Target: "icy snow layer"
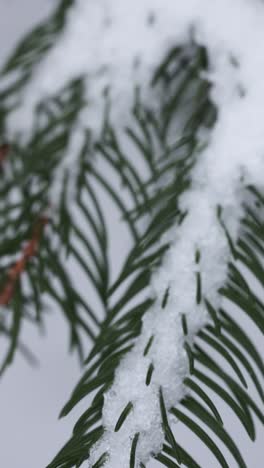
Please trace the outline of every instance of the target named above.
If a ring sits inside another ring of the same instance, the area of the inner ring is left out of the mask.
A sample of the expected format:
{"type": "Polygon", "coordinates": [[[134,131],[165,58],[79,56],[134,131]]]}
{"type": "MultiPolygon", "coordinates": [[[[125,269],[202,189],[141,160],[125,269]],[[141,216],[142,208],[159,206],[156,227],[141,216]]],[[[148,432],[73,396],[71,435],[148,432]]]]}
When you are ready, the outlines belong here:
{"type": "Polygon", "coordinates": [[[153,70],[170,46],[184,43],[191,29],[198,43],[207,47],[210,63],[210,79],[214,85],[211,97],[218,109],[218,120],[212,133],[210,144],[201,156],[193,174],[192,188],[181,200],[182,209],[188,209],[188,215],[181,227],[176,226],[170,233],[172,244],[161,268],[153,276],[151,286],[155,304],[144,318],[142,334],[137,340],[134,348],[122,362],[116,373],[114,384],[106,395],[103,413],[104,437],[91,453],[90,467],[106,452],[110,455],[105,464],[107,468],[128,467],[131,443],[135,434],[140,433],[136,454],[137,465],[148,460],[151,453],[160,451],[164,440],[159,405],[159,388],[162,386],[167,409],[176,405],[186,392],[183,381],[189,372],[188,359],[184,347],[185,338],[191,346],[198,330],[206,323],[208,316],[203,303],[197,304],[196,291],[197,272],[201,276],[202,294],[216,307],[220,306],[217,290],[225,281],[226,267],[230,252],[225,233],[217,217],[217,205],[222,204],[224,222],[232,236],[236,238],[239,226],[241,189],[244,178],[248,183],[261,184],[264,164],[264,28],[264,5],[256,0],[187,0],[183,2],[168,0],[79,0],[69,16],[68,27],[60,42],[42,65],[26,93],[24,107],[10,119],[10,129],[23,128],[24,123],[32,122],[32,109],[40,97],[54,92],[73,76],[86,73],[88,109],[84,121],[95,128],[98,114],[98,103],[105,87],[111,85],[116,123],[129,106],[133,83],[148,83],[153,70]],[[116,420],[130,401],[134,406],[119,432],[114,432],[116,420]],[[155,366],[150,386],[145,385],[146,373],[151,362],[155,366]],[[188,338],[184,337],[181,321],[182,314],[186,315],[188,326],[188,338]],[[169,287],[168,301],[165,309],[161,307],[163,296],[169,287]],[[151,336],[155,337],[146,357],[143,352],[151,336]],[[200,250],[200,262],[196,264],[195,253],[200,250]]]}

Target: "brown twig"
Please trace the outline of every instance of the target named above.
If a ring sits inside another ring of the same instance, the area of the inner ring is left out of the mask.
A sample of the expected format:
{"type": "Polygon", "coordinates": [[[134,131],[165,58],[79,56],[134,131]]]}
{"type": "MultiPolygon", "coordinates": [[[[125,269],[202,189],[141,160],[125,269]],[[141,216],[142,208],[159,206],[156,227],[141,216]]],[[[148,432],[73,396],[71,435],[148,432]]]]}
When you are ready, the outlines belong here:
{"type": "Polygon", "coordinates": [[[1,168],[10,150],[10,146],[6,143],[5,143],[1,145],[0,146],[0,168],[1,168]]]}
{"type": "Polygon", "coordinates": [[[31,239],[27,242],[22,251],[22,255],[9,270],[7,274],[7,282],[3,290],[0,294],[0,305],[8,305],[14,294],[15,288],[16,283],[26,268],[28,261],[37,254],[42,233],[44,228],[48,221],[48,216],[41,216],[36,225],[33,231],[31,239]]]}

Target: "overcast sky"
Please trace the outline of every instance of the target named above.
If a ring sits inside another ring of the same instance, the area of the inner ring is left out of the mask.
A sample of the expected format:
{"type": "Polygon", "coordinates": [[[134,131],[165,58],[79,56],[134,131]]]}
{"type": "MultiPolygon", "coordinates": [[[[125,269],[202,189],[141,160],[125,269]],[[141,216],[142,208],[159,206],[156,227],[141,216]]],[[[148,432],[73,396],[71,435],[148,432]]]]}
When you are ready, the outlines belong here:
{"type": "MultiPolygon", "coordinates": [[[[28,342],[34,350],[40,361],[40,369],[33,369],[18,356],[15,363],[0,382],[0,468],[44,468],[64,442],[70,434],[76,417],[76,413],[60,422],[56,420],[60,410],[80,376],[80,370],[75,357],[69,358],[67,354],[68,338],[68,329],[60,314],[54,312],[47,321],[47,336],[43,337],[33,329],[28,328],[24,330],[24,341],[28,342]]],[[[54,5],[54,0],[0,0],[0,64],[5,59],[19,37],[23,35],[33,23],[45,16],[54,5]]],[[[263,468],[262,444],[263,432],[259,431],[259,442],[254,446],[246,438],[240,426],[236,426],[231,422],[231,427],[237,432],[249,468],[263,468]]],[[[216,461],[204,452],[202,468],[217,468],[216,461]]],[[[225,408],[225,413],[230,420],[234,420],[225,408]]],[[[230,468],[237,468],[232,460],[230,468]]],[[[197,442],[192,441],[194,448],[197,442]]]]}

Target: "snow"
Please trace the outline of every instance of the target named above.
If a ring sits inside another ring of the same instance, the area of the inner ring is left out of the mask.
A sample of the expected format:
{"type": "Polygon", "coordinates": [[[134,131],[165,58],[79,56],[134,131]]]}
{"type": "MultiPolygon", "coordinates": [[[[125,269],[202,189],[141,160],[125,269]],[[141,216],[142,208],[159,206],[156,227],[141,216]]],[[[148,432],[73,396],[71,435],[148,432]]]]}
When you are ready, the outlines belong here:
{"type": "Polygon", "coordinates": [[[264,5],[258,0],[191,0],[176,3],[169,0],[140,0],[132,2],[121,0],[79,0],[69,14],[67,28],[56,46],[42,63],[23,96],[23,106],[11,115],[9,122],[10,133],[30,131],[34,118],[33,109],[40,98],[54,93],[73,77],[86,74],[87,106],[81,116],[80,127],[88,124],[96,132],[101,124],[98,115],[103,112],[103,93],[109,86],[113,105],[112,119],[119,126],[131,102],[134,85],[145,83],[144,94],[148,93],[147,86],[154,70],[170,46],[186,43],[191,32],[197,42],[207,48],[210,66],[207,77],[213,84],[211,98],[218,110],[218,118],[207,145],[192,173],[192,187],[181,199],[181,207],[189,212],[182,225],[170,230],[171,247],[158,271],[153,274],[151,285],[152,296],[157,300],[143,320],[143,329],[133,349],[121,363],[117,370],[113,386],[106,394],[103,412],[104,436],[94,448],[89,462],[91,467],[106,451],[109,455],[104,467],[129,466],[130,447],[135,434],[140,432],[135,459],[146,464],[152,454],[160,450],[164,441],[158,391],[162,386],[166,408],[177,405],[185,394],[184,378],[189,374],[189,360],[184,346],[185,340],[191,347],[197,333],[209,319],[203,300],[197,304],[197,274],[201,277],[202,295],[218,308],[221,299],[216,290],[224,283],[231,254],[226,235],[217,215],[217,207],[221,204],[223,222],[234,240],[238,236],[244,182],[261,185],[264,166],[264,84],[263,80],[264,58],[262,53],[264,42],[263,22],[264,18],[264,5]],[[130,401],[134,406],[119,431],[115,433],[115,425],[120,415],[130,401]],[[144,382],[151,362],[155,368],[149,386],[144,382]],[[181,323],[184,312],[188,326],[188,337],[184,335],[181,323]],[[143,357],[145,347],[152,335],[154,339],[148,354],[143,357]],[[162,308],[162,298],[169,287],[167,307],[162,308]],[[195,256],[198,249],[201,257],[197,264],[195,256]]]}

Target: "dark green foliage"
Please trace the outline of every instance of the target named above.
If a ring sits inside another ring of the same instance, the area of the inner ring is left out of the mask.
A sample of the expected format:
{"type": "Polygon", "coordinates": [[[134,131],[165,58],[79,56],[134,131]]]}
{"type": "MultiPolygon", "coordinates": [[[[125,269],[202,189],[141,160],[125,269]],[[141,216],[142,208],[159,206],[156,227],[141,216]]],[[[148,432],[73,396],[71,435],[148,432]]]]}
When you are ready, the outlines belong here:
{"type": "Polygon", "coordinates": [[[128,468],[135,468],[135,464],[136,450],[139,437],[139,433],[136,433],[133,439],[131,447],[130,462],[130,467],[128,468]]]}
{"type": "Polygon", "coordinates": [[[176,441],[173,433],[169,424],[164,398],[162,388],[160,388],[159,396],[160,400],[160,405],[161,417],[163,428],[164,433],[166,439],[173,449],[177,461],[181,464],[181,460],[176,441]]]}
{"type": "Polygon", "coordinates": [[[133,409],[133,404],[130,402],[129,402],[122,412],[116,424],[115,428],[115,432],[118,432],[122,426],[129,414],[133,409]]]}
{"type": "Polygon", "coordinates": [[[184,345],[184,347],[186,351],[188,357],[189,363],[189,371],[191,375],[193,374],[194,370],[194,359],[192,350],[189,344],[186,342],[184,345]]]}
{"type": "Polygon", "coordinates": [[[60,0],[55,12],[45,20],[45,22],[39,25],[22,40],[3,68],[2,73],[4,75],[15,70],[16,72],[19,70],[29,78],[32,73],[35,66],[40,62],[43,57],[55,43],[57,35],[62,31],[65,24],[66,16],[68,10],[73,4],[75,0],[60,0]]]}
{"type": "Polygon", "coordinates": [[[216,419],[220,424],[224,424],[223,423],[222,419],[216,407],[212,401],[209,397],[197,383],[193,380],[189,378],[187,378],[184,383],[203,400],[206,405],[210,408],[216,419]]]}
{"type": "Polygon", "coordinates": [[[93,466],[92,468],[101,468],[103,466],[107,459],[107,455],[105,452],[100,458],[93,466]]]}
{"type": "Polygon", "coordinates": [[[182,314],[182,327],[184,335],[187,336],[188,334],[188,326],[187,321],[186,314],[182,314]]]}
{"type": "Polygon", "coordinates": [[[202,280],[200,272],[197,272],[196,275],[196,301],[198,305],[201,303],[202,297],[202,280]]]}
{"type": "Polygon", "coordinates": [[[152,345],[154,338],[155,337],[151,336],[145,348],[143,355],[146,356],[147,356],[148,353],[152,345]]]}
{"type": "MultiPolygon", "coordinates": [[[[66,416],[83,398],[87,399],[87,409],[75,424],[72,436],[47,468],[78,468],[88,459],[91,448],[103,436],[102,417],[104,393],[110,388],[119,362],[131,349],[141,330],[142,318],[155,300],[145,295],[153,271],[160,265],[169,245],[158,242],[174,223],[181,225],[189,213],[180,211],[179,198],[191,185],[191,170],[200,154],[198,133],[201,128],[211,128],[215,121],[216,111],[209,98],[210,84],[200,76],[207,67],[206,50],[192,43],[171,50],[153,77],[152,85],[159,95],[159,106],[145,105],[137,88],[129,126],[123,129],[121,138],[106,114],[100,138],[96,141],[88,128],[83,137],[83,145],[76,159],[77,174],[76,179],[61,165],[84,100],[85,77],[76,78],[56,95],[40,103],[36,110],[33,131],[27,142],[11,142],[10,154],[5,164],[0,182],[2,224],[0,253],[3,260],[0,283],[4,287],[8,268],[30,236],[38,216],[50,211],[49,222],[43,232],[38,253],[28,264],[23,276],[29,281],[26,289],[20,280],[9,305],[10,325],[1,314],[0,332],[11,340],[1,370],[11,363],[16,349],[25,350],[19,342],[19,332],[23,320],[32,320],[38,324],[43,320],[46,299],[52,299],[66,317],[70,330],[70,343],[84,361],[83,375],[62,411],[60,416],[66,416]],[[105,195],[117,209],[131,236],[131,247],[117,275],[113,276],[110,266],[109,248],[111,227],[106,215],[104,200],[105,195]],[[79,291],[72,274],[66,267],[66,260],[74,260],[87,279],[98,305],[94,311],[88,296],[79,291]],[[59,173],[62,183],[56,206],[52,210],[51,187],[59,173]],[[13,189],[19,192],[19,203],[11,201],[13,189]],[[92,344],[88,357],[84,358],[87,338],[92,344]],[[108,179],[109,169],[119,181],[114,184],[108,179]],[[6,233],[9,228],[14,229],[12,238],[6,233]],[[133,148],[133,161],[126,147],[133,148]],[[123,189],[120,193],[119,182],[123,189]]],[[[224,429],[224,422],[211,395],[215,394],[225,402],[239,420],[252,440],[256,437],[252,414],[264,422],[262,407],[251,398],[247,390],[247,375],[251,379],[263,404],[263,359],[254,344],[232,316],[223,309],[217,311],[203,294],[201,272],[195,276],[197,305],[205,303],[211,322],[198,334],[194,347],[188,343],[188,316],[181,310],[186,351],[192,376],[184,382],[191,392],[171,413],[207,446],[222,467],[229,468],[226,460],[213,437],[219,438],[231,453],[240,468],[246,467],[232,436],[224,429]],[[229,364],[231,375],[216,360],[217,354],[229,364]]],[[[264,327],[263,303],[250,287],[238,267],[237,259],[249,270],[263,287],[264,282],[263,257],[264,250],[263,197],[255,187],[246,187],[251,199],[245,204],[240,237],[236,244],[223,224],[222,207],[217,210],[218,219],[227,237],[232,255],[226,283],[218,292],[248,316],[263,333],[264,327]]],[[[4,142],[5,118],[9,111],[8,96],[17,97],[39,62],[52,45],[63,27],[67,10],[73,2],[64,0],[60,2],[55,14],[22,42],[4,68],[3,75],[15,70],[20,72],[18,80],[0,94],[0,136],[4,142]]],[[[180,444],[170,426],[162,388],[160,388],[160,408],[166,441],[160,454],[152,454],[163,466],[202,468],[180,444]]],[[[133,401],[128,403],[115,422],[116,431],[122,430],[127,418],[132,417],[133,401]]],[[[134,468],[140,436],[138,432],[131,441],[130,468],[134,468]]],[[[170,290],[168,284],[160,306],[165,315],[170,290]]],[[[156,337],[150,335],[141,359],[147,356],[156,337]]],[[[146,385],[150,386],[155,367],[150,363],[146,376],[146,385]]],[[[104,453],[95,464],[96,468],[103,466],[109,454],[104,453]]],[[[196,250],[194,258],[199,268],[202,253],[196,250]]]]}
{"type": "Polygon", "coordinates": [[[47,19],[32,30],[19,44],[0,72],[0,80],[4,83],[0,88],[0,142],[5,133],[5,119],[9,112],[19,103],[20,93],[27,84],[34,72],[37,66],[54,45],[60,33],[62,32],[65,25],[67,12],[73,4],[75,0],[60,0],[56,9],[47,19]],[[6,76],[13,78],[5,83],[6,76]]]}
{"type": "Polygon", "coordinates": [[[154,367],[152,363],[151,363],[148,369],[148,371],[146,377],[146,385],[149,386],[151,382],[153,371],[154,373],[154,367]]]}
{"type": "MultiPolygon", "coordinates": [[[[188,54],[185,72],[188,76],[189,84],[179,98],[179,104],[174,101],[174,106],[168,111],[169,102],[161,102],[160,112],[145,107],[137,93],[133,113],[135,121],[133,129],[126,129],[126,133],[145,164],[149,175],[145,181],[134,164],[124,152],[123,147],[109,122],[105,122],[104,130],[100,142],[89,146],[89,138],[80,157],[80,175],[78,179],[78,188],[77,203],[89,223],[97,241],[97,247],[93,249],[96,268],[101,275],[100,284],[86,272],[100,297],[105,317],[100,326],[101,330],[87,359],[85,373],[62,412],[65,416],[78,402],[96,389],[98,393],[92,401],[90,408],[77,423],[78,431],[74,431],[72,444],[99,423],[103,403],[102,394],[112,383],[115,370],[121,359],[132,347],[134,339],[140,333],[142,316],[152,304],[152,299],[135,301],[149,283],[151,271],[158,266],[168,245],[156,246],[157,241],[175,221],[182,222],[184,217],[177,205],[177,199],[190,183],[190,170],[197,156],[196,148],[197,144],[195,132],[200,127],[190,128],[186,122],[191,121],[189,116],[194,110],[188,107],[187,100],[188,93],[192,92],[195,102],[195,89],[199,103],[203,92],[208,95],[208,89],[199,78],[200,62],[203,51],[194,47],[192,54],[188,54]],[[97,203],[97,218],[95,219],[81,200],[82,191],[88,187],[89,193],[95,184],[105,190],[119,210],[128,227],[133,244],[117,278],[110,283],[109,273],[102,278],[102,272],[109,272],[107,252],[107,228],[99,198],[93,190],[92,200],[97,203]],[[92,161],[94,152],[115,171],[129,194],[134,207],[129,209],[104,174],[98,171],[92,161]],[[186,120],[181,124],[184,128],[181,140],[174,143],[169,129],[177,114],[180,105],[186,105],[186,120]],[[166,138],[163,129],[158,127],[162,121],[164,113],[171,118],[167,122],[166,138]],[[140,227],[141,217],[149,220],[144,232],[140,227]],[[164,187],[156,184],[165,177],[169,177],[169,183],[164,187]],[[110,299],[120,291],[119,298],[113,303],[110,299]],[[97,417],[91,419],[90,415],[95,413],[97,417]],[[132,300],[134,305],[129,305],[132,300]],[[127,285],[122,289],[123,284],[127,285]]],[[[69,467],[74,465],[64,463],[60,453],[49,467],[69,467]]],[[[150,337],[143,354],[147,355],[155,337],[150,337]]],[[[80,452],[75,456],[87,458],[90,454],[80,446],[80,452]]],[[[145,381],[150,384],[153,370],[151,366],[145,381]]],[[[162,306],[165,307],[169,296],[169,288],[165,293],[162,306]]],[[[156,82],[162,89],[164,82],[163,74],[156,82]]],[[[204,125],[204,116],[200,115],[199,125],[204,125]]],[[[175,83],[171,84],[171,93],[175,93],[175,83]]],[[[178,60],[177,56],[172,56],[172,60],[178,60]]],[[[90,243],[87,233],[84,237],[90,243]]],[[[166,92],[170,88],[166,82],[166,92]]]]}
{"type": "Polygon", "coordinates": [[[162,302],[162,308],[164,309],[166,307],[169,297],[169,287],[168,287],[165,292],[164,295],[162,302]]]}
{"type": "MultiPolygon", "coordinates": [[[[36,113],[34,130],[28,142],[21,144],[17,141],[10,146],[10,151],[4,164],[2,176],[0,182],[2,223],[1,230],[1,250],[2,271],[0,277],[1,292],[9,282],[7,272],[15,264],[17,257],[22,255],[25,244],[31,240],[34,227],[43,216],[50,218],[44,228],[38,252],[26,265],[26,270],[22,276],[23,280],[14,290],[20,289],[20,294],[17,298],[18,303],[7,315],[14,314],[14,319],[8,329],[10,334],[18,340],[18,316],[20,322],[29,319],[38,323],[42,323],[42,316],[45,311],[44,304],[46,294],[52,296],[62,309],[63,313],[68,317],[71,328],[71,347],[77,347],[80,355],[83,354],[78,329],[82,329],[93,338],[94,334],[81,318],[77,309],[81,305],[85,307],[90,316],[90,309],[73,289],[57,253],[53,249],[52,244],[55,236],[60,235],[60,226],[65,223],[65,209],[63,204],[56,220],[47,214],[53,210],[50,200],[50,191],[57,169],[61,162],[70,139],[72,129],[82,104],[83,84],[81,79],[75,79],[56,96],[40,104],[36,113]],[[60,281],[64,290],[64,297],[60,297],[53,287],[50,275],[55,274],[60,281]],[[10,240],[10,229],[13,234],[10,240]],[[16,203],[11,200],[18,199],[16,203]]],[[[15,348],[13,343],[3,364],[11,363],[15,348]]],[[[3,316],[3,325],[7,320],[3,316]]]]}

